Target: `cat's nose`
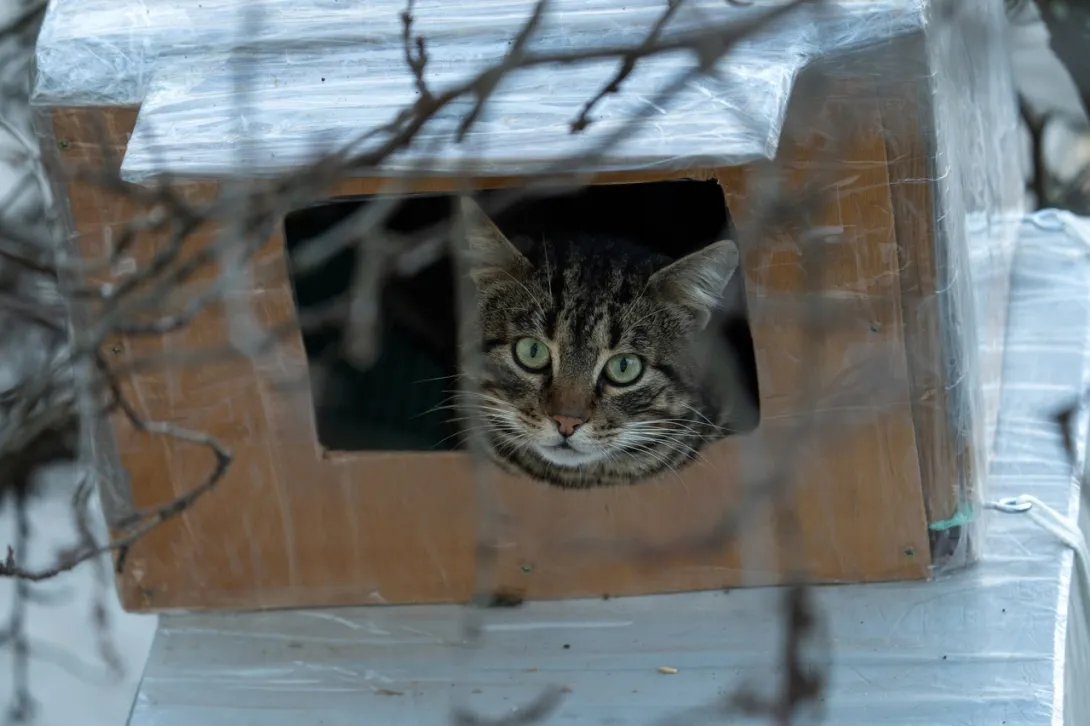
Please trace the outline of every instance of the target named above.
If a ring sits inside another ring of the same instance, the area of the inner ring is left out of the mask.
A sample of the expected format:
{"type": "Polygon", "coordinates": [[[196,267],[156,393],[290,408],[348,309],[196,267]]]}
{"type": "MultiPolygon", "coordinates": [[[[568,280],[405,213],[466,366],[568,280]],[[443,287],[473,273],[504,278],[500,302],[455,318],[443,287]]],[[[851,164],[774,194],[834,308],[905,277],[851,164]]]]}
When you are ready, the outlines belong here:
{"type": "Polygon", "coordinates": [[[553,419],[556,424],[558,432],[566,438],[574,434],[577,428],[584,423],[583,419],[575,417],[563,415],[554,415],[553,419]]]}

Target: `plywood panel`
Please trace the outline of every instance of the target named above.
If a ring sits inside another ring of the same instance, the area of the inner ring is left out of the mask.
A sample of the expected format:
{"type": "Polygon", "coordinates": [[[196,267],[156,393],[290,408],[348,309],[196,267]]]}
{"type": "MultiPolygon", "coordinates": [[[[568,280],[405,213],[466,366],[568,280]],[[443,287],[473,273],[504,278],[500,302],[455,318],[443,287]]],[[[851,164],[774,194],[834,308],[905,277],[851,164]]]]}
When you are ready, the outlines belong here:
{"type": "MultiPolygon", "coordinates": [[[[815,342],[807,340],[798,228],[782,230],[773,239],[741,240],[761,389],[763,421],[756,433],[721,442],[683,474],[627,489],[568,492],[497,474],[492,483],[501,515],[498,582],[536,597],[614,595],[713,588],[779,581],[790,558],[775,550],[744,578],[740,553],[732,546],[647,559],[645,549],[689,539],[712,527],[739,501],[755,449],[766,454],[765,463],[788,463],[794,491],[787,504],[799,520],[805,569],[820,581],[867,581],[926,577],[929,559],[899,303],[900,285],[884,144],[877,111],[853,98],[831,98],[827,114],[857,130],[832,200],[811,222],[844,230],[843,238],[827,248],[821,298],[839,309],[839,325],[815,342]],[[871,392],[875,369],[883,372],[882,385],[871,392]],[[805,382],[815,382],[816,399],[807,394],[805,382]]],[[[120,583],[124,602],[133,609],[308,606],[464,600],[471,594],[480,510],[471,462],[463,454],[327,454],[318,448],[309,390],[282,391],[281,381],[306,370],[301,340],[295,335],[265,358],[215,363],[204,368],[141,373],[128,380],[125,388],[147,416],[221,435],[236,459],[221,485],[179,520],[168,524],[134,547],[120,583]]],[[[142,507],[166,500],[199,482],[212,457],[192,446],[151,439],[115,421],[122,463],[130,474],[133,503],[142,507]]],[[[221,309],[209,308],[186,330],[160,338],[124,341],[117,358],[215,345],[227,340],[221,309]]],[[[266,274],[252,301],[264,323],[273,324],[294,315],[283,271],[283,242],[277,235],[261,258],[266,274]]],[[[129,213],[82,184],[69,186],[78,228],[88,252],[129,213]]],[[[749,169],[718,170],[732,213],[744,223],[751,193],[749,169]]],[[[57,136],[68,138],[68,157],[80,158],[87,129],[77,112],[56,112],[57,136]]],[[[373,193],[381,182],[355,179],[338,186],[337,194],[373,193]]],[[[795,176],[802,180],[815,162],[803,148],[795,148],[795,176]]],[[[754,526],[770,539],[767,513],[756,512],[754,526]]],[[[214,183],[192,185],[196,197],[215,194],[214,183]]],[[[161,240],[149,239],[140,254],[149,254],[161,240]]],[[[639,180],[612,174],[596,182],[639,180]]],[[[481,186],[506,185],[514,180],[492,179],[481,186]]],[[[451,183],[432,179],[431,190],[451,183]]]]}

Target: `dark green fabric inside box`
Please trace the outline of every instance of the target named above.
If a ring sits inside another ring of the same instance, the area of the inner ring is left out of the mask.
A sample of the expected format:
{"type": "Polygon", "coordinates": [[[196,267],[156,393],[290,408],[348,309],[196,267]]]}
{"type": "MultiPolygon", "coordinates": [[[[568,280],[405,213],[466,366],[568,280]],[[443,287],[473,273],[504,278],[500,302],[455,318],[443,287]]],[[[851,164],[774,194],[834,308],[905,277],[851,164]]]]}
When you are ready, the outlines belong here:
{"type": "Polygon", "coordinates": [[[360,372],[341,360],[332,369],[331,394],[323,401],[318,423],[319,440],[327,449],[342,450],[431,451],[457,448],[459,440],[451,411],[444,407],[453,389],[454,380],[448,376],[447,370],[395,328],[383,336],[381,354],[371,369],[360,372]]]}

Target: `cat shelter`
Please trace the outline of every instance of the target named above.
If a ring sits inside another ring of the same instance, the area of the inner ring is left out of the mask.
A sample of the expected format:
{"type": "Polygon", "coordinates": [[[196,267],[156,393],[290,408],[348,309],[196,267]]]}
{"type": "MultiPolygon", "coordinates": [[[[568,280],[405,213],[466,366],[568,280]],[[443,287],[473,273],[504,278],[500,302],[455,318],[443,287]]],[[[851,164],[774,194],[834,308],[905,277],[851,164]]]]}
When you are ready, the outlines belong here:
{"type": "MultiPolygon", "coordinates": [[[[843,2],[793,9],[720,59],[713,75],[695,74],[659,107],[656,96],[692,62],[686,53],[653,55],[595,108],[587,128],[571,132],[582,107],[618,70],[616,58],[560,69],[546,65],[513,72],[460,144],[446,143],[473,106],[472,96],[441,111],[414,147],[335,185],[315,215],[290,209],[253,260],[247,300],[267,327],[292,323],[306,283],[289,277],[286,260],[296,240],[391,192],[434,201],[459,191],[516,189],[562,160],[579,157],[595,203],[670,235],[669,219],[708,219],[709,235],[729,224],[737,236],[760,421],[753,431],[716,442],[696,465],[639,486],[573,492],[490,471],[491,501],[482,501],[468,453],[424,447],[397,436],[365,449],[325,442],[311,388],[279,385],[288,373],[304,379],[315,358],[298,332],[258,355],[134,371],[122,382],[143,415],[214,434],[235,457],[226,476],[199,504],[133,546],[119,584],[126,607],[137,610],[274,607],[465,601],[474,591],[479,528],[488,507],[497,528],[496,585],[533,599],[698,590],[780,582],[800,569],[818,583],[924,579],[940,568],[972,562],[998,400],[999,355],[977,356],[976,320],[1002,338],[1015,213],[1022,204],[1013,92],[1007,79],[1000,0],[959,3],[979,33],[965,37],[943,30],[928,1],[843,2]],[[758,569],[742,546],[688,548],[654,559],[638,552],[715,530],[755,471],[792,458],[782,506],[798,523],[800,563],[773,537],[773,509],[763,505],[744,515],[763,551],[758,569]],[[828,174],[828,197],[811,212],[751,239],[773,165],[784,170],[791,189],[828,174]],[[812,335],[814,308],[836,310],[836,324],[812,335]],[[807,275],[806,249],[821,247],[821,274],[807,275]],[[618,132],[633,115],[645,118],[631,133],[618,132]]],[[[127,2],[75,11],[66,2],[52,4],[39,41],[35,98],[41,137],[81,255],[89,260],[110,251],[139,205],[72,171],[112,153],[125,180],[152,189],[164,177],[182,185],[187,199],[210,201],[245,179],[270,179],[389,122],[418,92],[402,43],[402,7],[396,3],[322,4],[322,13],[275,0],[210,7],[151,3],[136,13],[127,2]]],[[[200,482],[211,458],[188,444],[153,438],[118,418],[94,427],[89,445],[110,519],[172,498],[200,482]]],[[[438,93],[503,57],[534,4],[483,2],[455,8],[432,1],[415,4],[413,32],[427,38],[426,82],[438,93]]],[[[664,9],[659,1],[553,3],[526,47],[540,53],[605,46],[639,46],[664,9]]],[[[211,306],[178,332],[119,338],[106,353],[112,362],[225,346],[230,335],[224,306],[211,306]]],[[[767,10],[704,0],[682,3],[660,37],[670,39],[767,10]]],[[[397,379],[371,376],[359,404],[396,411],[429,409],[397,379]]],[[[394,343],[380,351],[375,370],[431,372],[394,343]]],[[[168,242],[167,230],[140,233],[131,253],[145,265],[168,242]]],[[[211,224],[192,237],[196,246],[210,244],[218,228],[211,224]]]]}

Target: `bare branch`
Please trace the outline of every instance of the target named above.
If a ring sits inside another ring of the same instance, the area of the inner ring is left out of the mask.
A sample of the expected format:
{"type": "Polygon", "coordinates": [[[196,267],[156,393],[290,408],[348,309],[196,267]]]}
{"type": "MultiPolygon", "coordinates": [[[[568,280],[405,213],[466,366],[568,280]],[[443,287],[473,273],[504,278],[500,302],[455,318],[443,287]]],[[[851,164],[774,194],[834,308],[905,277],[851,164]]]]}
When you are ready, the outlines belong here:
{"type": "Polygon", "coordinates": [[[594,108],[605,96],[619,92],[622,84],[635,69],[641,53],[646,53],[650,49],[654,47],[666,26],[686,0],[669,0],[666,9],[648,34],[644,42],[632,53],[623,57],[621,66],[614,77],[593,97],[587,101],[579,115],[571,124],[571,129],[573,133],[584,130],[590,123],[590,113],[594,108]]]}
{"type": "Polygon", "coordinates": [[[416,87],[421,99],[429,102],[433,101],[433,96],[427,85],[424,75],[428,60],[425,40],[422,35],[413,37],[412,28],[414,20],[413,13],[415,0],[408,0],[406,9],[401,16],[403,31],[402,39],[403,43],[405,60],[414,77],[416,87]]]}

